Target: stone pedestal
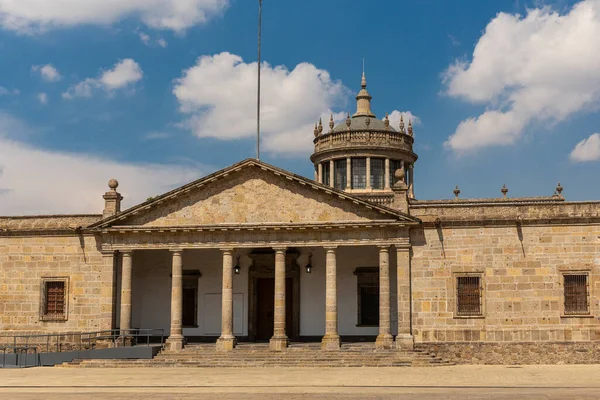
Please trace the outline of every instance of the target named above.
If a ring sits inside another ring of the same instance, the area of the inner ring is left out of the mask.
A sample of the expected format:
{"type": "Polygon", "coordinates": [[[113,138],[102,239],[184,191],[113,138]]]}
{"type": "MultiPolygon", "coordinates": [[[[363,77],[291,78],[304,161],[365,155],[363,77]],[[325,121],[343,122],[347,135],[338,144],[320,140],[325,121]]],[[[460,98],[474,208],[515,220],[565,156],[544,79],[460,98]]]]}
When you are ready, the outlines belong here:
{"type": "Polygon", "coordinates": [[[396,336],[396,348],[399,350],[411,350],[411,352],[414,348],[414,338],[412,335],[408,334],[400,334],[396,336]]]}

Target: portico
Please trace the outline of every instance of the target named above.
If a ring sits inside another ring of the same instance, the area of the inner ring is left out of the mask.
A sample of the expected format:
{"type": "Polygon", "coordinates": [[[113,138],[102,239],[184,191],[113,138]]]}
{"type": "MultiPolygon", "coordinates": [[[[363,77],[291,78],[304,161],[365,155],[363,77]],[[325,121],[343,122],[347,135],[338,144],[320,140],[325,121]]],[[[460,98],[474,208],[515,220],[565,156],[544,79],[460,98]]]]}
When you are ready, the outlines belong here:
{"type": "MultiPolygon", "coordinates": [[[[390,267],[390,252],[408,253],[410,246],[408,229],[418,221],[397,211],[375,205],[254,160],[243,162],[108,219],[96,228],[102,237],[102,250],[108,256],[119,257],[121,266],[119,314],[120,329],[130,329],[136,308],[134,304],[136,267],[143,268],[157,258],[148,254],[170,254],[170,281],[161,281],[160,286],[170,285],[169,332],[168,346],[175,351],[183,348],[185,329],[183,322],[184,274],[201,266],[201,274],[219,272],[220,282],[205,290],[205,303],[220,297],[220,326],[217,348],[224,351],[235,349],[237,341],[233,321],[241,319],[242,329],[237,331],[251,340],[256,334],[260,308],[256,298],[262,293],[256,281],[260,276],[260,259],[272,259],[273,297],[271,350],[284,350],[288,345],[290,336],[303,336],[301,330],[309,326],[311,297],[324,296],[324,304],[320,304],[325,319],[322,324],[322,349],[335,351],[340,345],[339,316],[340,278],[346,279],[343,290],[348,291],[352,276],[350,268],[374,267],[379,279],[379,317],[377,326],[356,326],[356,332],[377,330],[377,348],[393,348],[390,267]],[[309,259],[324,272],[323,279],[310,283],[304,268],[309,259]],[[252,207],[251,197],[266,191],[272,202],[260,200],[261,209],[252,207]],[[341,251],[344,259],[344,274],[340,274],[338,260],[341,251]],[[234,200],[241,197],[246,200],[238,205],[234,200]],[[234,316],[235,306],[243,316],[234,316]],[[311,292],[306,299],[301,299],[302,294],[311,292]],[[355,263],[364,254],[364,261],[355,263]],[[242,204],[243,210],[235,209],[242,204]]],[[[394,331],[410,335],[410,302],[397,295],[394,331]]],[[[406,277],[408,257],[397,256],[394,275],[406,277]]],[[[362,308],[366,310],[373,300],[365,290],[362,308]]],[[[402,279],[402,289],[410,284],[402,279]]],[[[145,288],[144,293],[154,292],[145,288]]]]}

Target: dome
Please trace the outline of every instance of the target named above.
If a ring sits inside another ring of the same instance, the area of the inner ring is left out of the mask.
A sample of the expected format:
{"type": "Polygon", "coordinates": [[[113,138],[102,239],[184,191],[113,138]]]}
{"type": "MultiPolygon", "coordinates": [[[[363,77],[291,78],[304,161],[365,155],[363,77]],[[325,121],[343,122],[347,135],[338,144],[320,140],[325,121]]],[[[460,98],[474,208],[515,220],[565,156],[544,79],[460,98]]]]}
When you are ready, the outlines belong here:
{"type": "MultiPolygon", "coordinates": [[[[371,118],[364,116],[357,116],[350,119],[351,123],[350,130],[355,131],[373,130],[374,131],[386,131],[397,132],[391,125],[386,127],[385,121],[381,120],[377,118],[371,118]],[[368,119],[370,120],[368,126],[367,123],[368,119]]],[[[340,132],[347,131],[348,127],[345,119],[343,122],[342,122],[333,129],[333,132],[340,132]]]]}

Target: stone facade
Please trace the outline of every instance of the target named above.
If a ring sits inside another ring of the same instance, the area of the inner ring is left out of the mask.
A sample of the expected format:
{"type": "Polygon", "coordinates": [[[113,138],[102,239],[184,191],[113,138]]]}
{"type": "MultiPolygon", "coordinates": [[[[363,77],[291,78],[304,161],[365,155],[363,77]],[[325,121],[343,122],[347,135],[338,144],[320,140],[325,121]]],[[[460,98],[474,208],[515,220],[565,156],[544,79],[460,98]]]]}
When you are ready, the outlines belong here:
{"type": "Polygon", "coordinates": [[[266,321],[272,350],[282,351],[290,340],[321,340],[323,351],[337,351],[343,338],[373,340],[379,349],[424,349],[460,363],[588,363],[600,361],[600,202],[566,202],[560,185],[551,197],[509,198],[505,189],[500,199],[462,199],[442,200],[426,201],[414,199],[413,127],[393,129],[387,120],[373,120],[364,79],[356,115],[324,135],[321,123],[315,130],[315,180],[306,179],[257,160],[248,159],[122,212],[117,180],[110,181],[102,215],[0,217],[0,338],[15,334],[95,331],[119,328],[124,337],[134,328],[164,328],[169,336],[168,345],[172,351],[182,350],[187,336],[214,338],[220,351],[233,351],[238,340],[259,337],[266,321]],[[49,294],[61,311],[59,320],[45,317],[49,294]],[[260,290],[268,290],[271,302],[262,303],[260,290]],[[64,305],[48,288],[64,293],[64,305]],[[259,285],[259,279],[273,280],[268,289],[259,285]],[[577,309],[567,310],[567,294],[577,309]],[[260,304],[272,308],[261,315],[260,304]],[[359,283],[358,274],[372,274],[359,283]]]}

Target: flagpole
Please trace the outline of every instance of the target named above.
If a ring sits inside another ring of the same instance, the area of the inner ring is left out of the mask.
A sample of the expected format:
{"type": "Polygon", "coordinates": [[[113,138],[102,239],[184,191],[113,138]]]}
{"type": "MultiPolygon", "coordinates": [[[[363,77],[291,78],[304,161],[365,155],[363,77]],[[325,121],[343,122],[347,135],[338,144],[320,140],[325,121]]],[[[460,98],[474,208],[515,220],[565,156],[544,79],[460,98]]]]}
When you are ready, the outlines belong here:
{"type": "Polygon", "coordinates": [[[257,160],[260,160],[260,119],[261,97],[261,36],[262,14],[262,0],[259,0],[259,6],[258,29],[258,82],[257,105],[257,137],[256,156],[257,160]]]}

